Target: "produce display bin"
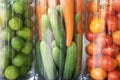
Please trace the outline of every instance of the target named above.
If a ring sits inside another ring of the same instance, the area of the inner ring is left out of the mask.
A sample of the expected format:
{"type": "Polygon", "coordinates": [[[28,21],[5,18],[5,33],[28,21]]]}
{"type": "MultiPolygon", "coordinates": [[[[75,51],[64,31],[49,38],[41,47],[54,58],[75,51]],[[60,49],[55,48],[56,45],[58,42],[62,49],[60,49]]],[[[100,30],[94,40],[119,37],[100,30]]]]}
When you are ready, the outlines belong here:
{"type": "Polygon", "coordinates": [[[33,77],[32,64],[34,59],[33,54],[33,29],[32,31],[33,26],[33,22],[32,17],[34,14],[34,7],[32,6],[33,2],[33,0],[0,0],[0,80],[23,80],[28,80],[32,75],[33,77]],[[31,76],[26,76],[29,74],[31,76]]]}
{"type": "Polygon", "coordinates": [[[86,51],[87,57],[86,62],[86,66],[85,73],[87,70],[87,74],[89,74],[89,76],[88,80],[120,80],[120,0],[87,0],[86,7],[86,30],[85,34],[86,40],[84,44],[85,46],[84,50],[86,51]]]}
{"type": "Polygon", "coordinates": [[[36,5],[36,11],[37,27],[38,37],[36,41],[36,54],[37,70],[36,70],[38,74],[38,80],[65,80],[63,79],[67,80],[69,79],[74,80],[72,79],[76,80],[78,79],[81,73],[82,57],[82,36],[83,30],[82,32],[83,26],[82,28],[83,16],[83,12],[84,0],[37,0],[36,5]]]}

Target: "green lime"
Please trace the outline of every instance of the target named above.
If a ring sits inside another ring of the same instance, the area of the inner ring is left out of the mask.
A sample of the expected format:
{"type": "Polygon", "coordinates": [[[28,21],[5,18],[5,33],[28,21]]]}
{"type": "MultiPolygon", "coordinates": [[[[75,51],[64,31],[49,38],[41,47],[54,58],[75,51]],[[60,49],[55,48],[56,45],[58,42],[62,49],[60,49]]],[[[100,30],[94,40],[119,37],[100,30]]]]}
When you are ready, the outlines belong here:
{"type": "Polygon", "coordinates": [[[25,47],[20,51],[23,52],[25,54],[30,54],[32,51],[33,46],[31,41],[26,41],[25,43],[25,47]]]}
{"type": "Polygon", "coordinates": [[[9,23],[9,27],[13,30],[18,30],[22,28],[23,26],[23,22],[21,18],[19,17],[12,17],[14,18],[10,19],[9,23]]]}
{"type": "Polygon", "coordinates": [[[18,0],[14,2],[13,7],[12,7],[15,13],[19,14],[23,14],[25,9],[25,2],[21,0],[18,0]]]}
{"type": "Polygon", "coordinates": [[[11,43],[12,47],[18,51],[24,48],[25,43],[23,39],[19,37],[15,36],[17,37],[13,37],[11,41],[11,43]]]}
{"type": "Polygon", "coordinates": [[[12,65],[10,65],[10,67],[9,65],[5,71],[5,76],[7,79],[14,80],[18,78],[19,74],[19,69],[16,67],[12,65]]]}
{"type": "Polygon", "coordinates": [[[21,53],[18,53],[12,60],[12,64],[18,67],[26,65],[25,64],[25,62],[26,58],[25,60],[26,57],[27,56],[21,53]]]}
{"type": "Polygon", "coordinates": [[[28,40],[32,39],[32,31],[28,28],[25,27],[20,30],[16,32],[17,36],[19,36],[23,38],[24,39],[28,40]]]}

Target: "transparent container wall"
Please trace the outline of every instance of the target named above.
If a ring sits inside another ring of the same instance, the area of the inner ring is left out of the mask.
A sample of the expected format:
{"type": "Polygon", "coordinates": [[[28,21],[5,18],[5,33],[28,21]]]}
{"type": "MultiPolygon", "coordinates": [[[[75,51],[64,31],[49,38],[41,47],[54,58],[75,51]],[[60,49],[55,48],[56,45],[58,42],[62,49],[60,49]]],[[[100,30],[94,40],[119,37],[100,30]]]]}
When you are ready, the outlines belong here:
{"type": "Polygon", "coordinates": [[[34,8],[32,6],[33,0],[0,0],[0,80],[5,80],[7,79],[12,80],[17,80],[23,78],[24,80],[28,80],[28,77],[31,77],[26,75],[29,73],[30,74],[34,73],[30,70],[32,69],[33,57],[33,32],[32,30],[33,26],[33,22],[32,17],[34,13],[34,8]],[[26,76],[27,78],[25,78],[26,76]]]}
{"type": "Polygon", "coordinates": [[[90,78],[95,80],[120,80],[120,0],[87,0],[86,9],[87,14],[86,19],[86,35],[85,33],[86,41],[88,41],[83,44],[85,44],[85,48],[87,56],[86,63],[86,69],[88,74],[91,77],[87,79],[90,80],[90,78]]]}
{"type": "Polygon", "coordinates": [[[36,12],[37,24],[38,38],[36,42],[36,52],[37,66],[36,70],[38,74],[39,77],[38,80],[43,78],[43,80],[54,80],[74,79],[78,79],[80,74],[81,74],[81,70],[82,52],[82,22],[83,10],[84,0],[62,0],[37,0],[36,5],[36,12]]]}

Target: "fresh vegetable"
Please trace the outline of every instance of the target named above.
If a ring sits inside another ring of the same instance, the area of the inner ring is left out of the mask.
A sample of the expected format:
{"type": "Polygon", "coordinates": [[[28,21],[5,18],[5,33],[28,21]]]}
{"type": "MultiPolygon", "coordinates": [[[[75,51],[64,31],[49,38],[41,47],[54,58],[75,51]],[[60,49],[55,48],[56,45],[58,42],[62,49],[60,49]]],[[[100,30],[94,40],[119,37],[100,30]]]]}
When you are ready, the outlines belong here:
{"type": "Polygon", "coordinates": [[[65,24],[66,32],[66,44],[67,46],[71,46],[73,38],[74,30],[74,11],[75,13],[74,6],[74,0],[63,0],[62,3],[62,7],[65,24]]]}
{"type": "Polygon", "coordinates": [[[80,34],[82,36],[83,31],[82,22],[82,17],[84,4],[84,0],[75,0],[75,12],[80,14],[81,16],[81,17],[78,22],[77,27],[77,31],[76,32],[80,34]]]}
{"type": "Polygon", "coordinates": [[[82,66],[81,63],[82,65],[82,37],[78,34],[76,34],[75,39],[77,49],[76,52],[76,62],[74,72],[74,78],[76,78],[76,80],[79,76],[82,66]]]}
{"type": "Polygon", "coordinates": [[[41,41],[40,46],[41,55],[44,67],[46,74],[49,80],[54,80],[56,78],[57,74],[56,67],[53,60],[52,55],[52,51],[50,47],[45,41],[41,41]],[[47,49],[47,50],[46,51],[46,49],[47,49]]]}
{"type": "Polygon", "coordinates": [[[117,65],[117,63],[116,59],[113,58],[108,56],[102,56],[100,60],[100,64],[103,69],[107,71],[111,71],[115,69],[117,65]]]}
{"type": "Polygon", "coordinates": [[[72,45],[67,48],[67,52],[66,57],[64,69],[64,78],[66,79],[70,79],[71,78],[74,71],[76,58],[77,55],[76,54],[77,50],[75,42],[72,42],[72,45]]]}
{"type": "Polygon", "coordinates": [[[120,30],[118,30],[112,33],[113,42],[118,45],[120,45],[120,30]]]}
{"type": "Polygon", "coordinates": [[[117,66],[120,67],[120,53],[118,53],[116,57],[117,62],[117,66]]]}
{"type": "Polygon", "coordinates": [[[104,80],[107,76],[107,72],[104,70],[100,68],[95,68],[91,70],[90,75],[93,79],[98,80],[104,80]]]}
{"type": "Polygon", "coordinates": [[[120,71],[116,70],[112,70],[114,71],[110,71],[108,74],[108,80],[119,80],[120,78],[120,71]]]}
{"type": "Polygon", "coordinates": [[[53,8],[49,8],[48,11],[48,15],[50,20],[52,31],[53,29],[53,32],[57,46],[64,50],[65,50],[65,33],[62,25],[58,16],[57,12],[58,11],[53,8]]]}

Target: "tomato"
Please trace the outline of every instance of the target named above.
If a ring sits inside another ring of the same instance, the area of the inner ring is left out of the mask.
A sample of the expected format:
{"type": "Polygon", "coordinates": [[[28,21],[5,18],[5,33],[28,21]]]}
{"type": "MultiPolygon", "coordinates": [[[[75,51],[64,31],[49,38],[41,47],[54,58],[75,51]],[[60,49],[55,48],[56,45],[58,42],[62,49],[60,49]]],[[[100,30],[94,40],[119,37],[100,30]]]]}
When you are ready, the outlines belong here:
{"type": "Polygon", "coordinates": [[[112,8],[117,11],[120,11],[120,0],[113,0],[112,4],[112,8]]]}
{"type": "Polygon", "coordinates": [[[111,71],[116,68],[117,64],[117,63],[116,59],[113,58],[109,56],[102,56],[100,60],[100,65],[103,69],[107,71],[111,71]]]}
{"type": "Polygon", "coordinates": [[[120,67],[120,53],[118,53],[118,55],[116,57],[117,62],[117,66],[120,67]]]}
{"type": "Polygon", "coordinates": [[[101,33],[97,35],[96,39],[96,43],[98,46],[103,48],[111,44],[112,44],[112,37],[109,37],[111,36],[104,34],[106,33],[101,33]]]}
{"type": "Polygon", "coordinates": [[[101,68],[94,68],[90,71],[90,75],[93,79],[98,80],[104,80],[107,76],[107,72],[101,68]]]}
{"type": "Polygon", "coordinates": [[[94,43],[95,42],[91,42],[86,46],[86,50],[89,55],[97,55],[101,53],[101,48],[94,43]]]}
{"type": "Polygon", "coordinates": [[[98,10],[100,6],[98,2],[96,1],[91,1],[93,0],[89,1],[88,0],[87,6],[87,10],[89,13],[93,13],[97,11],[98,10]]]}
{"type": "Polygon", "coordinates": [[[107,6],[104,8],[99,9],[98,15],[100,15],[98,16],[104,19],[108,18],[107,17],[115,14],[113,10],[112,12],[112,9],[108,6],[107,6]]]}
{"type": "Polygon", "coordinates": [[[98,58],[95,56],[89,56],[86,61],[86,65],[91,68],[94,68],[98,66],[98,58]]]}
{"type": "Polygon", "coordinates": [[[117,54],[119,50],[118,46],[114,45],[110,45],[110,46],[104,48],[103,50],[103,54],[109,56],[113,56],[114,58],[117,54]]]}
{"type": "Polygon", "coordinates": [[[113,42],[116,44],[120,46],[120,30],[118,30],[112,33],[113,42]]]}
{"type": "Polygon", "coordinates": [[[114,71],[110,71],[108,74],[108,80],[120,80],[120,71],[116,70],[112,70],[114,71]]]}
{"type": "Polygon", "coordinates": [[[91,21],[93,22],[91,22],[89,27],[91,32],[95,33],[99,33],[103,32],[105,28],[105,24],[103,20],[99,18],[96,18],[91,21]]]}
{"type": "Polygon", "coordinates": [[[97,35],[89,31],[86,32],[86,37],[88,41],[93,42],[95,40],[96,36],[97,35]]]}
{"type": "Polygon", "coordinates": [[[118,19],[114,16],[110,16],[108,17],[106,23],[107,21],[107,27],[108,31],[113,32],[117,30],[118,28],[118,19]]]}

